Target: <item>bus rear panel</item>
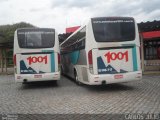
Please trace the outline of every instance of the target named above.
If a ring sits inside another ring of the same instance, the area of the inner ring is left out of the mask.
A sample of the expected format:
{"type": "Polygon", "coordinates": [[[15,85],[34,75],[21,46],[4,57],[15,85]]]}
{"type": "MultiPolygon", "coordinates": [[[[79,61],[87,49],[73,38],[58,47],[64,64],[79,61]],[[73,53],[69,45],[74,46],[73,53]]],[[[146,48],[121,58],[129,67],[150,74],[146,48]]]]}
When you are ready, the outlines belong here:
{"type": "Polygon", "coordinates": [[[99,18],[93,18],[91,19],[91,23],[93,31],[94,41],[97,46],[95,47],[89,47],[88,55],[92,53],[92,57],[89,57],[88,56],[89,75],[88,80],[89,80],[88,84],[106,84],[124,82],[139,80],[140,80],[142,76],[142,72],[140,66],[140,53],[139,48],[140,46],[138,34],[137,27],[133,18],[127,17],[103,17],[99,18]],[[93,69],[90,69],[91,64],[90,63],[90,59],[92,58],[93,64],[91,68],[93,69]]]}
{"type": "Polygon", "coordinates": [[[60,78],[60,74],[58,66],[59,62],[59,51],[57,45],[58,47],[57,39],[55,34],[56,34],[54,29],[19,29],[15,32],[14,50],[14,54],[15,74],[15,78],[16,82],[23,82],[36,81],[55,80],[59,80],[60,78]]]}

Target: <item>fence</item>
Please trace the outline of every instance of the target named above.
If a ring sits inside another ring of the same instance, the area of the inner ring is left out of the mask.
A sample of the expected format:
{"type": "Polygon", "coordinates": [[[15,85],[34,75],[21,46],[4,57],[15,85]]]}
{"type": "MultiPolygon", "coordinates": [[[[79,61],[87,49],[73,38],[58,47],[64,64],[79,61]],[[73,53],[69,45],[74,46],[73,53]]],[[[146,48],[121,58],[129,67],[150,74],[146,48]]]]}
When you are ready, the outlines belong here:
{"type": "MultiPolygon", "coordinates": [[[[13,56],[12,58],[13,54],[13,49],[3,48],[1,48],[0,51],[0,69],[1,67],[0,71],[1,75],[2,73],[6,73],[11,72],[10,68],[13,68],[13,56]]],[[[12,71],[13,73],[13,70],[12,71]]]]}

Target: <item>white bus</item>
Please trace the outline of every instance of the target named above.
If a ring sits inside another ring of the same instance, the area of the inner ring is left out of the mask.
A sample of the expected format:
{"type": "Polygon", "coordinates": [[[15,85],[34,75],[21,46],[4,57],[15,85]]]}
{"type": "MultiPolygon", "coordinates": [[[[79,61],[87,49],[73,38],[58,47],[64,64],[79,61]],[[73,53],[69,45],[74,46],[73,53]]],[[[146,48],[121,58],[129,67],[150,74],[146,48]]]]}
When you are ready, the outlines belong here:
{"type": "Polygon", "coordinates": [[[95,18],[91,18],[86,25],[81,27],[70,36],[63,42],[62,42],[60,46],[61,52],[61,65],[62,63],[61,69],[64,74],[69,76],[75,79],[78,83],[82,83],[90,85],[96,85],[116,83],[127,82],[131,81],[140,80],[142,76],[140,57],[140,50],[139,52],[140,44],[138,30],[137,25],[133,17],[97,17],[95,18]]]}
{"type": "Polygon", "coordinates": [[[59,70],[60,58],[59,43],[58,36],[55,30],[56,29],[42,28],[22,28],[16,30],[14,36],[14,61],[15,81],[17,82],[21,82],[40,81],[55,80],[55,81],[60,79],[60,68],[59,70]]]}

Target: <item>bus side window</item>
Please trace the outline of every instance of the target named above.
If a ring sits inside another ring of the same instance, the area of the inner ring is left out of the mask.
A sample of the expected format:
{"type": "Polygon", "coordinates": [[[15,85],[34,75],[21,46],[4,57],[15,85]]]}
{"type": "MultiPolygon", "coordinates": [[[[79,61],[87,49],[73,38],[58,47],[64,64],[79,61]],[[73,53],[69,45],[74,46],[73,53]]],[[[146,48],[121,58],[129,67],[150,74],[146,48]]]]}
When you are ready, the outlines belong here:
{"type": "Polygon", "coordinates": [[[62,52],[63,53],[68,53],[74,51],[80,50],[85,48],[85,41],[86,31],[86,27],[83,28],[69,39],[68,38],[67,44],[68,42],[67,46],[66,46],[63,48],[61,49],[63,49],[62,52]]]}
{"type": "Polygon", "coordinates": [[[81,29],[77,34],[77,39],[79,39],[77,43],[75,44],[77,44],[77,48],[75,49],[80,50],[85,48],[85,38],[86,32],[86,28],[85,27],[81,29]]]}

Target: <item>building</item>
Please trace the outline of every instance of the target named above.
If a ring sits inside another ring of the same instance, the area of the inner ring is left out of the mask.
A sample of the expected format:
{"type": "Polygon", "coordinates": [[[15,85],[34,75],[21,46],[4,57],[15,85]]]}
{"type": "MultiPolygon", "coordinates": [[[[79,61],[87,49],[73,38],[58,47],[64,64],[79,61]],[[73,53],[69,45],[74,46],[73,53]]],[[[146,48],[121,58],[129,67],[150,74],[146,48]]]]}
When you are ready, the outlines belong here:
{"type": "Polygon", "coordinates": [[[138,24],[140,34],[141,42],[141,52],[142,64],[142,68],[144,72],[149,71],[155,71],[160,72],[160,21],[153,21],[151,22],[146,22],[144,23],[142,22],[138,24]]]}
{"type": "Polygon", "coordinates": [[[75,27],[70,27],[66,28],[66,33],[72,33],[78,29],[79,28],[81,27],[79,26],[73,26],[75,27]]]}
{"type": "Polygon", "coordinates": [[[5,40],[5,36],[4,35],[0,33],[0,74],[2,72],[6,72],[7,74],[7,68],[11,66],[9,65],[13,66],[13,62],[12,57],[13,59],[12,55],[13,57],[13,40],[11,41],[7,40],[9,41],[5,40]]]}
{"type": "Polygon", "coordinates": [[[57,35],[59,36],[59,42],[60,44],[66,39],[74,32],[79,28],[81,27],[79,26],[73,26],[75,27],[70,27],[66,28],[66,33],[61,34],[57,35]]]}

